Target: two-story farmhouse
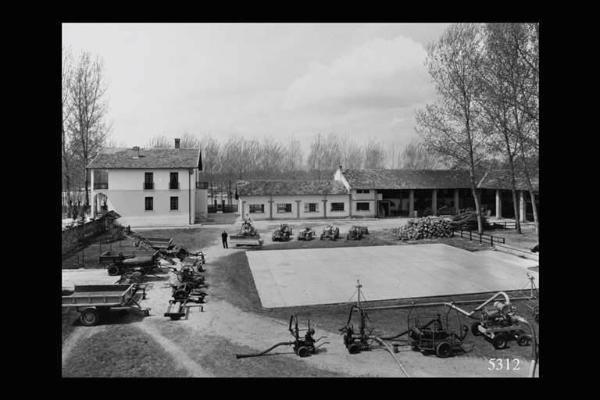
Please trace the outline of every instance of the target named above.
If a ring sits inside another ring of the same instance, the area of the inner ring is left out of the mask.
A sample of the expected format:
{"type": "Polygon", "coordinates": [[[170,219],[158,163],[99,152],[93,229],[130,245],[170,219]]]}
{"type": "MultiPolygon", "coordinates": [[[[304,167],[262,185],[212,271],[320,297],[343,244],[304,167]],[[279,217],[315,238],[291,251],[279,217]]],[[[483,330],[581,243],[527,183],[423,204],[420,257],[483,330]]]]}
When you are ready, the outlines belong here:
{"type": "Polygon", "coordinates": [[[122,148],[104,148],[87,167],[91,173],[91,195],[93,216],[108,210],[114,210],[121,215],[120,223],[134,227],[149,226],[181,226],[194,224],[206,218],[207,214],[207,185],[202,179],[202,161],[200,149],[181,149],[179,139],[175,139],[175,148],[162,149],[122,148]]]}
{"type": "MultiPolygon", "coordinates": [[[[426,170],[344,169],[340,166],[331,180],[321,181],[299,181],[295,180],[281,181],[238,181],[239,203],[239,212],[244,216],[249,216],[253,219],[291,219],[314,218],[371,217],[417,216],[447,214],[455,214],[461,209],[475,207],[471,191],[469,173],[465,170],[426,170]]],[[[477,186],[484,214],[498,218],[515,218],[510,180],[507,171],[491,171],[478,178],[477,186]]],[[[523,221],[533,219],[531,201],[524,179],[520,177],[517,182],[519,215],[523,221]]],[[[536,195],[536,205],[539,201],[538,179],[536,175],[532,181],[536,195]]]]}

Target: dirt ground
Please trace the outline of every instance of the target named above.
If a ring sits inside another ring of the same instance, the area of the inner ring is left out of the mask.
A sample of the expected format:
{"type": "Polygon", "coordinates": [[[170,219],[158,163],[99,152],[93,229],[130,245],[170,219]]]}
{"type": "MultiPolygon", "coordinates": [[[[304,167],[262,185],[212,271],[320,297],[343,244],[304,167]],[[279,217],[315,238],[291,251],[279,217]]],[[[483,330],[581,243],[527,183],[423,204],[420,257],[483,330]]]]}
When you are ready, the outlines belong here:
{"type": "MultiPolygon", "coordinates": [[[[394,359],[382,348],[352,356],[347,352],[338,331],[345,323],[348,317],[349,305],[304,307],[295,309],[262,309],[245,254],[245,249],[223,249],[220,242],[221,227],[196,229],[144,231],[147,236],[170,236],[179,244],[190,250],[203,250],[207,253],[206,278],[209,285],[204,311],[193,308],[187,320],[173,321],[163,316],[171,294],[168,282],[174,277],[166,272],[161,279],[149,282],[148,297],[141,305],[152,308],[150,316],[145,318],[129,313],[123,315],[115,314],[104,324],[93,328],[78,326],[76,312],[63,312],[63,376],[169,376],[226,377],[321,377],[366,376],[396,377],[403,376],[394,359]],[[270,356],[236,360],[235,354],[263,351],[277,342],[292,340],[286,327],[291,313],[297,313],[302,323],[308,318],[315,326],[316,336],[327,335],[327,343],[319,354],[302,359],[293,354],[289,346],[280,347],[270,356]]],[[[402,348],[396,356],[411,376],[527,376],[530,347],[520,347],[513,343],[506,350],[495,350],[492,344],[468,334],[465,345],[467,353],[446,359],[428,356],[402,348]],[[518,358],[521,362],[519,371],[489,371],[489,358],[518,358]]],[[[389,310],[368,313],[372,325],[382,335],[403,330],[406,325],[408,311],[389,310]]],[[[450,324],[469,323],[469,321],[457,321],[453,312],[449,317],[450,324]]],[[[528,319],[526,303],[517,303],[528,319]]],[[[423,314],[435,314],[435,309],[423,310],[423,314]]],[[[236,230],[238,226],[230,226],[229,232],[236,230]]],[[[309,243],[319,245],[318,240],[309,243]]]]}

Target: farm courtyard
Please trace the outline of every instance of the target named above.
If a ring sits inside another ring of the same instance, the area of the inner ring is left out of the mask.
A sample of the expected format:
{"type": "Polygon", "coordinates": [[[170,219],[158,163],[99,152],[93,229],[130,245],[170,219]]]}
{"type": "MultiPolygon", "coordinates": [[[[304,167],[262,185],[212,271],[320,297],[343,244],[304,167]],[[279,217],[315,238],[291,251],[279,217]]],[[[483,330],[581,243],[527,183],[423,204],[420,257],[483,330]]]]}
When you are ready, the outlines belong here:
{"type": "MultiPolygon", "coordinates": [[[[320,232],[325,225],[333,222],[345,233],[352,224],[368,225],[370,233],[361,240],[307,241],[272,242],[271,233],[281,222],[259,221],[255,225],[265,242],[261,249],[222,248],[220,233],[225,230],[232,234],[239,230],[239,222],[182,229],[139,230],[140,234],[149,237],[170,237],[178,244],[191,251],[201,250],[206,254],[205,277],[208,284],[206,302],[202,308],[192,308],[187,319],[173,321],[164,316],[172,293],[169,283],[176,279],[166,267],[158,274],[146,276],[147,296],[141,306],[152,308],[147,318],[133,313],[111,312],[101,324],[93,327],[80,326],[76,311],[62,311],[62,374],[66,377],[403,377],[394,359],[382,348],[351,355],[344,347],[339,329],[345,325],[352,302],[353,285],[347,288],[348,299],[338,302],[266,304],[255,280],[254,266],[260,264],[260,255],[272,251],[276,262],[269,267],[277,273],[277,260],[285,260],[286,251],[296,252],[312,248],[354,251],[361,247],[370,254],[378,254],[377,247],[411,246],[411,250],[423,245],[448,247],[449,264],[461,263],[455,258],[458,253],[476,260],[486,254],[499,265],[495,273],[493,261],[477,272],[475,260],[467,273],[485,289],[462,290],[458,293],[433,292],[428,296],[417,291],[418,302],[474,300],[483,300],[502,288],[484,286],[503,268],[510,265],[516,283],[504,288],[512,298],[529,295],[526,273],[538,274],[537,262],[494,250],[487,244],[456,237],[403,242],[393,238],[392,229],[404,223],[405,219],[382,220],[290,221],[295,233],[307,225],[320,232]],[[326,336],[326,342],[317,354],[304,358],[297,357],[289,346],[280,347],[268,356],[236,359],[235,355],[260,352],[279,342],[291,340],[287,324],[291,314],[296,314],[303,328],[309,318],[317,337],[326,336]]],[[[469,333],[463,344],[464,352],[445,359],[412,351],[410,346],[401,346],[396,356],[411,377],[527,377],[532,346],[519,346],[512,341],[507,349],[495,350],[491,343],[469,333]],[[489,370],[491,358],[517,360],[518,367],[508,370],[489,370]]],[[[269,282],[273,291],[282,290],[293,281],[294,268],[303,280],[293,290],[304,287],[322,291],[325,276],[334,285],[336,273],[340,281],[356,282],[356,271],[360,270],[366,296],[368,306],[374,307],[410,303],[414,298],[378,296],[377,279],[369,281],[367,271],[373,266],[358,258],[346,277],[344,269],[336,265],[334,274],[324,265],[307,273],[296,256],[288,268],[286,281],[274,274],[269,282]]],[[[369,325],[381,336],[388,336],[405,330],[411,313],[417,313],[424,319],[441,314],[450,329],[458,331],[463,324],[470,325],[472,321],[443,307],[426,307],[416,310],[410,308],[369,311],[369,325]]],[[[87,262],[74,269],[73,256],[63,261],[63,287],[86,284],[113,284],[119,277],[108,275],[103,267],[94,262],[100,250],[91,244],[85,250],[87,262]]],[[[436,280],[438,267],[425,264],[416,279],[407,274],[406,287],[426,287],[436,280]]],[[[385,262],[388,273],[403,252],[393,251],[371,263],[385,262]]],[[[520,315],[533,322],[532,312],[527,301],[515,300],[520,315]]],[[[537,242],[534,232],[526,231],[522,236],[537,242]]],[[[465,275],[456,274],[456,279],[465,285],[465,275]]],[[[114,243],[113,246],[128,247],[131,243],[114,243]]],[[[463,305],[471,311],[478,303],[463,305]]],[[[451,281],[451,274],[445,274],[443,278],[451,281]]],[[[493,232],[501,237],[504,232],[493,232]]]]}

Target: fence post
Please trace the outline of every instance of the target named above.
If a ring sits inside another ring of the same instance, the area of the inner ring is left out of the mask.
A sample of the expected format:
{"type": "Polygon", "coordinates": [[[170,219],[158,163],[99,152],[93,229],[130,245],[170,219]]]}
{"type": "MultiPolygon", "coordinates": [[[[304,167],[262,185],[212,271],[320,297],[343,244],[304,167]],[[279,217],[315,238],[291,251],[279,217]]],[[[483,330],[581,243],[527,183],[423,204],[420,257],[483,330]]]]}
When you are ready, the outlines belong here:
{"type": "Polygon", "coordinates": [[[472,231],[469,231],[469,239],[472,240],[472,231]]]}
{"type": "Polygon", "coordinates": [[[493,235],[491,235],[490,238],[490,244],[493,248],[493,235]]]}
{"type": "Polygon", "coordinates": [[[480,243],[482,243],[482,234],[479,234],[480,243]]]}

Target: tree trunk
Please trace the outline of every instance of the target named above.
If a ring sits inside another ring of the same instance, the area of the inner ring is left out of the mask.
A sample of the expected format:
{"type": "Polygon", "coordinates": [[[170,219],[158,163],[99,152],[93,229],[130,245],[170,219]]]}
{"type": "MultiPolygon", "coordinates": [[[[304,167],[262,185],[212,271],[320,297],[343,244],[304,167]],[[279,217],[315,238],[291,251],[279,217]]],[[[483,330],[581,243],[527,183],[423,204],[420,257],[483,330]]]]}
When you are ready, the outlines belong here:
{"type": "Polygon", "coordinates": [[[515,171],[513,154],[510,148],[510,143],[508,133],[505,132],[504,135],[507,148],[507,153],[509,162],[511,177],[511,188],[513,200],[513,204],[515,219],[515,224],[517,233],[522,234],[520,222],[519,208],[519,204],[516,202],[517,196],[515,171]]]}

